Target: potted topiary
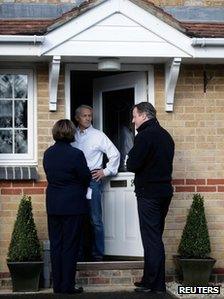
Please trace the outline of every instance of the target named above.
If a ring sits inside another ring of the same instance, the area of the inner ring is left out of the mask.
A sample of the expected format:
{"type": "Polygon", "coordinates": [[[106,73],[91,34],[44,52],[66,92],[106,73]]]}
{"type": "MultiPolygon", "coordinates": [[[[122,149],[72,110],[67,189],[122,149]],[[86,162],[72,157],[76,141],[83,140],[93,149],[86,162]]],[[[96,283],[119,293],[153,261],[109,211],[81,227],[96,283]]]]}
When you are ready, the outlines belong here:
{"type": "Polygon", "coordinates": [[[179,261],[183,274],[183,284],[191,286],[204,286],[208,285],[209,279],[214,265],[216,261],[215,259],[208,257],[211,250],[208,230],[207,223],[205,215],[204,206],[204,198],[199,194],[193,194],[193,200],[182,235],[178,249],[179,255],[180,253],[179,261]]]}
{"type": "Polygon", "coordinates": [[[13,289],[14,292],[27,291],[37,291],[39,287],[39,280],[40,274],[43,264],[41,256],[41,248],[40,243],[38,238],[33,216],[32,209],[31,197],[24,195],[21,200],[18,210],[17,216],[12,234],[8,252],[7,264],[11,274],[13,289]]]}

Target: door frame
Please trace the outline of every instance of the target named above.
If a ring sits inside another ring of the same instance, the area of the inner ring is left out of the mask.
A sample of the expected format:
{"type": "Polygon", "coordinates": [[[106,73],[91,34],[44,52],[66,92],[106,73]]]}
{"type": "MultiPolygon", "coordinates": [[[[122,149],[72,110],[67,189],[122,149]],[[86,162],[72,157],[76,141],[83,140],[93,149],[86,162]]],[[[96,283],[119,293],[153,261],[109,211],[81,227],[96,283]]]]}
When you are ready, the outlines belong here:
{"type": "MultiPolygon", "coordinates": [[[[71,77],[71,71],[98,71],[97,66],[97,64],[85,63],[87,64],[77,63],[68,63],[66,64],[65,65],[65,75],[64,79],[65,79],[64,83],[65,89],[65,118],[71,119],[71,81],[70,83],[71,77]]],[[[155,105],[155,100],[154,79],[154,66],[149,64],[122,64],[121,69],[121,73],[122,71],[126,72],[128,71],[132,72],[145,71],[147,72],[147,100],[153,105],[155,105]]]]}

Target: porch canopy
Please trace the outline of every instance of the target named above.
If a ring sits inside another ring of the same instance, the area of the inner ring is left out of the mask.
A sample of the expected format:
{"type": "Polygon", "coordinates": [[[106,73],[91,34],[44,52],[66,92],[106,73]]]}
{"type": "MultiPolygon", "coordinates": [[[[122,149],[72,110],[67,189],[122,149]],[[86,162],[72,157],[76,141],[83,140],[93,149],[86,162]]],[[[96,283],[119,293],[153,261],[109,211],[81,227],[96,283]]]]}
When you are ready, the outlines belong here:
{"type": "Polygon", "coordinates": [[[190,63],[223,63],[224,39],[224,23],[194,23],[180,22],[162,9],[145,0],[94,0],[85,2],[78,7],[73,8],[56,19],[33,20],[13,19],[0,19],[0,60],[5,62],[9,61],[32,62],[45,61],[49,62],[49,109],[54,112],[57,108],[57,92],[60,64],[67,63],[91,64],[92,69],[97,71],[98,63],[104,58],[116,58],[121,66],[121,70],[135,70],[136,65],[148,65],[160,63],[165,64],[165,111],[173,111],[175,89],[181,64],[190,63]]]}

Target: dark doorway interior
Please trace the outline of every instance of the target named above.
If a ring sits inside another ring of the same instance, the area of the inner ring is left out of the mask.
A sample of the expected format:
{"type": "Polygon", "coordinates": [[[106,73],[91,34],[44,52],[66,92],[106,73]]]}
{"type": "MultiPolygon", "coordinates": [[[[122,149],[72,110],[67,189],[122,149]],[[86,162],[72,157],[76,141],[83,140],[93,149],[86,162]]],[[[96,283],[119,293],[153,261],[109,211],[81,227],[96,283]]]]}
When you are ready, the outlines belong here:
{"type": "Polygon", "coordinates": [[[71,120],[75,121],[74,120],[74,113],[76,108],[81,105],[84,104],[91,106],[93,106],[93,79],[101,77],[104,77],[114,75],[119,73],[117,72],[108,72],[86,71],[71,71],[70,83],[71,85],[71,120]]]}

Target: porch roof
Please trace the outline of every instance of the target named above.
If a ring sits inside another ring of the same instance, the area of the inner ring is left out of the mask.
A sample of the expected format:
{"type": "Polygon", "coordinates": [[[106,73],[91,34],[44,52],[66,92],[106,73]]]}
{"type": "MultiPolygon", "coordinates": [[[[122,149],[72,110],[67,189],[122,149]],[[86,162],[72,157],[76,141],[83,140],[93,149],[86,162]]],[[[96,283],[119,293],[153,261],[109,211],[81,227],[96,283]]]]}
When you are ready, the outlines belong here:
{"type": "MultiPolygon", "coordinates": [[[[90,0],[90,1],[82,3],[79,7],[75,7],[61,15],[60,17],[51,19],[26,19],[22,18],[10,19],[0,19],[0,35],[43,35],[59,27],[83,13],[88,10],[92,8],[105,1],[106,0],[90,0]]],[[[169,25],[180,31],[184,34],[191,37],[207,37],[220,38],[224,37],[224,22],[183,22],[176,20],[172,15],[168,13],[163,9],[146,0],[131,0],[131,1],[144,9],[148,11],[155,16],[169,25]]]]}

